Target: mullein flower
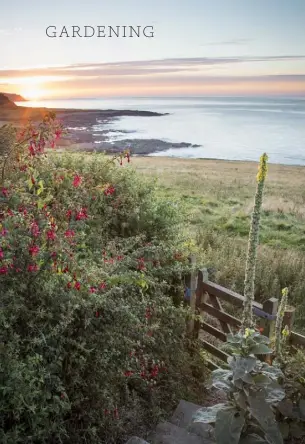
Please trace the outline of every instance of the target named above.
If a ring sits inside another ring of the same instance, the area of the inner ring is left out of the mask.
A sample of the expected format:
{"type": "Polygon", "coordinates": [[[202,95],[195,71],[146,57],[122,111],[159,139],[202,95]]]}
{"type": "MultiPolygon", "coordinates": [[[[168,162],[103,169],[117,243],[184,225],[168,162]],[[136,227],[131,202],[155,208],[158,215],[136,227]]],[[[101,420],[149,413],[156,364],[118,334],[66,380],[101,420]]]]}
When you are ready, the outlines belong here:
{"type": "Polygon", "coordinates": [[[253,328],[252,303],[254,299],[254,292],[255,274],[257,253],[257,249],[259,242],[259,230],[264,186],[267,173],[267,163],[268,157],[265,152],[260,159],[259,170],[257,176],[257,186],[253,211],[252,214],[250,231],[249,236],[244,286],[244,307],[242,321],[241,331],[244,332],[246,327],[253,328]]]}
{"type": "Polygon", "coordinates": [[[287,336],[286,333],[286,327],[285,327],[282,332],[282,327],[285,310],[287,304],[288,296],[288,288],[284,288],[282,291],[282,296],[280,304],[278,310],[277,314],[275,331],[276,335],[275,340],[275,349],[278,359],[282,359],[282,351],[281,347],[283,339],[285,340],[288,335],[289,335],[289,331],[287,327],[288,334],[287,336]]]}

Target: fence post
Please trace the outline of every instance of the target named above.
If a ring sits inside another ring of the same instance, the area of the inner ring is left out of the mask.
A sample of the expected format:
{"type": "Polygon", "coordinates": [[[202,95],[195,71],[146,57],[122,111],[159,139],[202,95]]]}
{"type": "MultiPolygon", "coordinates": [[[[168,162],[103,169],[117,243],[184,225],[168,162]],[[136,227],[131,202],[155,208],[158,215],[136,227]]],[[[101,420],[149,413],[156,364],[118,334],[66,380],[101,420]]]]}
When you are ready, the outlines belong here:
{"type": "MultiPolygon", "coordinates": [[[[192,271],[189,278],[190,300],[190,305],[191,315],[195,315],[196,313],[196,297],[197,279],[197,275],[196,270],[192,270],[192,271]]],[[[190,319],[188,323],[187,330],[187,331],[189,335],[193,335],[194,331],[194,319],[190,319]]],[[[189,259],[189,261],[192,267],[194,267],[196,263],[196,258],[193,254],[189,259]]]]}
{"type": "Polygon", "coordinates": [[[277,298],[271,298],[269,299],[263,303],[263,311],[272,316],[271,320],[267,318],[266,319],[262,319],[261,323],[263,328],[264,328],[263,335],[269,337],[270,341],[275,333],[275,325],[276,321],[275,317],[277,313],[279,301],[277,298]]]}
{"type": "MultiPolygon", "coordinates": [[[[199,270],[197,276],[196,300],[195,311],[196,315],[200,317],[200,306],[203,301],[203,290],[202,286],[203,282],[207,282],[208,280],[208,271],[206,268],[202,268],[204,269],[199,270]]],[[[201,320],[197,319],[199,320],[195,320],[194,325],[193,335],[195,339],[198,339],[201,325],[201,320]]]]}
{"type": "Polygon", "coordinates": [[[295,307],[291,306],[286,306],[286,308],[284,314],[282,326],[283,330],[287,325],[289,331],[289,335],[291,332],[293,327],[295,316],[295,307]]]}

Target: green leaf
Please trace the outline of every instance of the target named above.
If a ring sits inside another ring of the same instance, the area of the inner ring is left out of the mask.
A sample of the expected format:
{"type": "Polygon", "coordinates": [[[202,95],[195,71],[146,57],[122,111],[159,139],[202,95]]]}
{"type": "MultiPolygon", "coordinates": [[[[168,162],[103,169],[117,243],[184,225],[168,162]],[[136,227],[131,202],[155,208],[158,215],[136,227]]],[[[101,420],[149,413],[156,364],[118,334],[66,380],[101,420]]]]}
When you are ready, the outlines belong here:
{"type": "Polygon", "coordinates": [[[245,418],[243,412],[239,411],[236,409],[226,409],[224,410],[219,410],[216,417],[215,433],[216,441],[219,443],[234,444],[238,444],[240,439],[241,432],[245,422],[245,418]]]}
{"type": "Polygon", "coordinates": [[[243,338],[238,334],[232,335],[234,334],[230,333],[226,335],[227,342],[234,344],[239,344],[241,343],[243,338]]]}
{"type": "Polygon", "coordinates": [[[295,438],[300,438],[305,435],[305,432],[304,425],[302,422],[298,423],[297,422],[293,422],[291,423],[290,424],[290,435],[295,438]]]}
{"type": "Polygon", "coordinates": [[[38,209],[42,209],[45,203],[45,201],[40,199],[38,199],[37,204],[38,209]]]}
{"type": "Polygon", "coordinates": [[[272,404],[276,404],[283,400],[285,397],[285,391],[280,385],[275,382],[273,382],[265,388],[266,392],[266,402],[272,404]]]}
{"type": "Polygon", "coordinates": [[[231,367],[233,371],[233,375],[234,381],[238,379],[242,379],[255,368],[256,362],[256,358],[250,357],[233,357],[232,359],[228,359],[228,362],[231,367]]]}
{"type": "Polygon", "coordinates": [[[280,422],[279,424],[279,428],[283,437],[283,439],[287,439],[289,437],[289,433],[290,429],[289,424],[285,422],[280,422]]]}
{"type": "Polygon", "coordinates": [[[250,412],[257,421],[264,432],[266,436],[267,440],[270,444],[283,444],[283,439],[273,413],[271,409],[264,399],[263,393],[256,392],[248,397],[248,400],[250,408],[250,412]]]}
{"type": "Polygon", "coordinates": [[[241,409],[246,410],[247,408],[247,397],[245,393],[243,392],[235,392],[233,395],[235,400],[237,404],[241,409]]]}
{"type": "Polygon", "coordinates": [[[267,337],[263,335],[259,334],[255,335],[254,339],[256,343],[259,343],[270,344],[270,339],[267,337]]]}
{"type": "Polygon", "coordinates": [[[275,366],[270,366],[270,365],[266,363],[262,363],[260,367],[261,372],[267,376],[274,380],[276,380],[280,377],[283,377],[283,373],[282,373],[281,369],[275,366]]]}
{"type": "Polygon", "coordinates": [[[254,383],[259,386],[263,386],[267,385],[271,383],[271,379],[267,376],[263,374],[258,374],[254,376],[253,377],[254,383]]]}
{"type": "Polygon", "coordinates": [[[258,435],[256,434],[250,434],[243,437],[242,438],[239,443],[240,444],[268,444],[268,441],[267,441],[258,435]]]}
{"type": "Polygon", "coordinates": [[[202,408],[197,411],[193,417],[193,422],[211,423],[215,423],[216,421],[216,416],[218,412],[219,411],[224,409],[228,406],[224,403],[220,403],[213,406],[205,407],[202,408]]]}
{"type": "Polygon", "coordinates": [[[292,417],[294,417],[293,410],[293,404],[291,400],[287,399],[285,399],[278,403],[277,408],[280,413],[285,417],[287,418],[292,417]]]}
{"type": "Polygon", "coordinates": [[[266,344],[260,343],[262,344],[253,345],[255,346],[250,347],[249,351],[250,353],[255,355],[264,354],[269,354],[273,352],[273,350],[269,348],[266,344]]]}

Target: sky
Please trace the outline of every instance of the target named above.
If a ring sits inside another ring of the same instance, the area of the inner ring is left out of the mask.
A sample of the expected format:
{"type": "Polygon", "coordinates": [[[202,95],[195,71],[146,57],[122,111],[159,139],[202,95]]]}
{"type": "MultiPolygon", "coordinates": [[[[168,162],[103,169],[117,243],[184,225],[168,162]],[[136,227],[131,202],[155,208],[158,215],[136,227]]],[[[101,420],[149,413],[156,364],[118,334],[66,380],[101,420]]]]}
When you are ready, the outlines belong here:
{"type": "Polygon", "coordinates": [[[113,0],[109,1],[97,0],[54,0],[44,3],[39,0],[10,0],[1,5],[0,26],[0,91],[19,93],[30,99],[82,98],[118,96],[151,96],[252,95],[257,96],[270,95],[305,96],[305,0],[113,0]],[[72,38],[72,25],[81,27],[80,34],[84,34],[84,26],[99,26],[154,26],[154,37],[113,38],[72,38]],[[55,38],[46,37],[47,26],[54,26],[57,34],[55,38]],[[58,37],[64,25],[70,37],[58,37]]]}

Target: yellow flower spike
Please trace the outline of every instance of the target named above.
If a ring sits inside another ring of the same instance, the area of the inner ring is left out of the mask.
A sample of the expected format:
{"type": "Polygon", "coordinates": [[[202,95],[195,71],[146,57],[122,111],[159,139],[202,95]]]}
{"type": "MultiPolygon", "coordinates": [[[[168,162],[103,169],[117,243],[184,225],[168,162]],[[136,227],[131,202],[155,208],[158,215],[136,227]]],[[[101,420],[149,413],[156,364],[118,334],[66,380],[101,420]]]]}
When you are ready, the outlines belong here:
{"type": "Polygon", "coordinates": [[[268,157],[266,153],[264,153],[260,158],[259,170],[257,174],[257,182],[259,182],[264,181],[267,175],[267,169],[268,171],[267,165],[268,157]]]}
{"type": "Polygon", "coordinates": [[[288,295],[288,288],[287,287],[283,289],[282,290],[282,296],[287,297],[288,295]]]}

